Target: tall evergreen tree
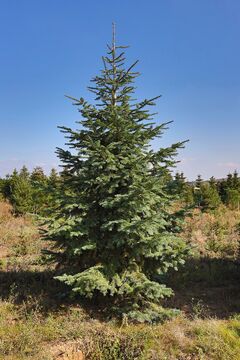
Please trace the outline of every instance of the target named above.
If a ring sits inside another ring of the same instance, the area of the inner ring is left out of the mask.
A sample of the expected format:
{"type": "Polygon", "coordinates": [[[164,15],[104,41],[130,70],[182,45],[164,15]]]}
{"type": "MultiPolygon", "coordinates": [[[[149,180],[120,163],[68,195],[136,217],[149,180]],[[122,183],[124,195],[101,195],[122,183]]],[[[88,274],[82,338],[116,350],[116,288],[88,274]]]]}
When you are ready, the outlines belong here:
{"type": "Polygon", "coordinates": [[[171,198],[165,191],[165,180],[169,170],[175,163],[174,158],[179,148],[184,147],[184,142],[176,143],[169,147],[155,151],[149,146],[152,139],[161,137],[168,124],[154,125],[148,107],[154,105],[157,98],[147,99],[136,103],[132,96],[134,92],[133,82],[138,73],[132,70],[137,62],[128,68],[124,67],[125,56],[121,46],[115,46],[114,40],[107,55],[103,58],[104,68],[99,76],[95,77],[89,90],[95,94],[97,102],[92,105],[82,98],[78,99],[71,98],[78,107],[82,117],[80,130],[73,130],[67,127],[60,128],[68,139],[69,150],[57,148],[57,153],[63,165],[64,173],[64,186],[62,190],[63,197],[59,206],[49,221],[49,228],[47,237],[56,242],[56,248],[60,249],[56,256],[61,264],[67,266],[63,275],[57,278],[69,285],[75,293],[88,297],[111,296],[118,308],[127,313],[129,318],[136,318],[140,321],[153,321],[158,319],[164,314],[160,304],[161,299],[172,294],[172,290],[159,282],[161,277],[171,268],[176,269],[184,260],[187,250],[185,243],[177,234],[177,218],[170,212],[171,198]]]}

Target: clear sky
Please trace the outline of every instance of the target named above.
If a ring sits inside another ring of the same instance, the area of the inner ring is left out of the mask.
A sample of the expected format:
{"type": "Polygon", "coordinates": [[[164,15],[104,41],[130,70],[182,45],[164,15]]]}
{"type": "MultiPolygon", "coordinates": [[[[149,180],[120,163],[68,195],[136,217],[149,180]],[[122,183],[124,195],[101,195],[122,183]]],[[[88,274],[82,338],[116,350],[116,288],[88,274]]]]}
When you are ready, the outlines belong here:
{"type": "Polygon", "coordinates": [[[101,0],[0,0],[0,175],[1,176],[25,164],[31,168],[38,165],[43,166],[46,171],[59,163],[54,152],[56,146],[62,146],[64,142],[63,135],[57,130],[57,125],[74,126],[74,122],[80,118],[78,112],[63,95],[90,97],[86,89],[91,77],[98,73],[102,66],[101,57],[106,52],[106,43],[111,41],[111,22],[116,22],[118,43],[129,45],[127,57],[129,64],[139,58],[138,70],[143,74],[137,80],[137,95],[139,99],[163,94],[156,107],[159,114],[156,118],[156,122],[175,120],[163,139],[154,142],[154,147],[164,146],[179,140],[191,139],[179,156],[180,161],[179,169],[183,171],[189,179],[193,179],[200,173],[204,178],[225,176],[229,171],[240,170],[240,41],[240,0],[234,0],[101,0]]]}

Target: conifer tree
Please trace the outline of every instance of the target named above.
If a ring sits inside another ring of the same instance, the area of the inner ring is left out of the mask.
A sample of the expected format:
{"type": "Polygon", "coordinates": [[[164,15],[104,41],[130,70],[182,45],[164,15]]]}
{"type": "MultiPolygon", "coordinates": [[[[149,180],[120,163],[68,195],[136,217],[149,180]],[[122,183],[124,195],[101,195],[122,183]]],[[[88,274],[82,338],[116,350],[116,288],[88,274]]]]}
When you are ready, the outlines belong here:
{"type": "Polygon", "coordinates": [[[218,190],[223,203],[232,208],[239,209],[240,205],[240,182],[237,171],[235,170],[233,174],[229,173],[226,180],[222,180],[218,186],[218,190]]]}
{"type": "Polygon", "coordinates": [[[50,174],[48,178],[48,184],[53,188],[57,187],[59,183],[60,179],[58,174],[55,168],[52,168],[50,174]]]}
{"type": "Polygon", "coordinates": [[[10,179],[10,194],[9,199],[13,207],[15,214],[20,215],[32,212],[33,208],[32,193],[32,189],[31,184],[29,178],[29,174],[26,167],[24,167],[20,170],[19,174],[15,169],[10,179]]]}
{"type": "Polygon", "coordinates": [[[179,200],[186,204],[184,205],[190,206],[194,203],[192,186],[188,183],[187,182],[183,172],[179,173],[180,172],[176,172],[174,179],[170,180],[168,186],[170,194],[175,195],[173,196],[178,196],[179,200]]]}
{"type": "Polygon", "coordinates": [[[178,235],[178,219],[170,210],[172,198],[165,193],[166,179],[170,167],[174,166],[177,150],[185,145],[183,141],[155,151],[149,146],[152,139],[161,137],[168,124],[155,125],[148,107],[155,105],[157,97],[137,102],[133,99],[134,87],[133,83],[138,73],[134,71],[135,63],[126,69],[123,47],[115,45],[114,39],[107,55],[103,57],[104,70],[92,80],[93,85],[88,89],[95,94],[96,102],[92,105],[82,98],[78,99],[71,98],[81,114],[80,129],[74,130],[68,127],[59,127],[68,140],[69,150],[57,148],[57,153],[62,163],[64,184],[61,190],[62,197],[58,208],[49,220],[47,238],[55,241],[55,248],[60,250],[55,254],[61,266],[65,266],[65,273],[57,279],[69,285],[74,293],[91,298],[98,298],[102,296],[113,299],[118,309],[129,317],[142,321],[156,321],[166,314],[160,306],[161,299],[172,294],[172,290],[160,282],[161,277],[171,268],[177,269],[184,261],[187,250],[185,243],[178,235]]]}
{"type": "Polygon", "coordinates": [[[226,179],[223,179],[217,183],[217,189],[222,202],[222,203],[226,205],[227,203],[227,183],[226,179]]]}
{"type": "Polygon", "coordinates": [[[240,182],[238,174],[239,173],[235,170],[232,177],[232,186],[234,189],[239,191],[240,189],[240,182]]]}
{"type": "Polygon", "coordinates": [[[9,174],[7,174],[5,179],[4,180],[2,188],[2,193],[5,199],[6,199],[10,202],[13,202],[10,200],[12,200],[11,198],[13,190],[13,180],[17,178],[18,176],[18,172],[15,167],[11,175],[9,174]]]}
{"type": "Polygon", "coordinates": [[[25,165],[20,169],[19,176],[26,179],[29,179],[30,175],[30,174],[26,166],[25,165]]]}
{"type": "Polygon", "coordinates": [[[202,198],[201,205],[204,210],[212,210],[218,207],[221,203],[221,199],[218,193],[215,177],[211,177],[208,183],[205,183],[201,184],[201,190],[202,198]]]}
{"type": "Polygon", "coordinates": [[[176,172],[178,173],[175,174],[175,179],[174,183],[176,191],[176,193],[180,195],[181,194],[183,193],[185,186],[185,178],[183,173],[176,172]]]}
{"type": "Polygon", "coordinates": [[[233,176],[230,172],[227,176],[227,181],[226,179],[227,186],[228,188],[232,188],[233,186],[233,176]]]}
{"type": "Polygon", "coordinates": [[[195,186],[200,189],[200,188],[202,184],[203,180],[201,176],[202,175],[198,175],[195,183],[195,186]]]}
{"type": "Polygon", "coordinates": [[[201,175],[198,175],[196,181],[195,180],[194,193],[194,197],[195,205],[199,207],[203,206],[202,205],[202,187],[203,181],[201,175]]]}
{"type": "Polygon", "coordinates": [[[57,201],[58,195],[59,190],[60,190],[62,179],[59,175],[56,169],[52,168],[49,176],[47,180],[47,183],[45,189],[45,193],[46,201],[48,205],[46,209],[44,211],[47,215],[47,213],[52,211],[52,209],[57,201]]]}
{"type": "Polygon", "coordinates": [[[240,209],[240,192],[236,189],[232,188],[228,188],[227,190],[226,199],[227,197],[226,201],[228,206],[233,209],[240,209]]]}
{"type": "Polygon", "coordinates": [[[214,176],[211,176],[209,180],[209,185],[214,188],[215,186],[217,189],[217,182],[214,176]]]}
{"type": "Polygon", "coordinates": [[[47,196],[46,192],[47,182],[47,178],[43,171],[42,167],[38,166],[33,169],[33,170],[30,177],[32,189],[33,207],[34,214],[35,213],[41,213],[47,205],[47,196]]]}
{"type": "Polygon", "coordinates": [[[32,172],[30,177],[32,182],[35,183],[42,183],[46,182],[46,174],[45,176],[44,171],[42,167],[38,166],[34,168],[32,172]]]}
{"type": "Polygon", "coordinates": [[[194,204],[194,195],[193,186],[188,183],[186,183],[185,188],[183,194],[183,198],[186,204],[187,205],[189,206],[193,206],[194,204]]]}

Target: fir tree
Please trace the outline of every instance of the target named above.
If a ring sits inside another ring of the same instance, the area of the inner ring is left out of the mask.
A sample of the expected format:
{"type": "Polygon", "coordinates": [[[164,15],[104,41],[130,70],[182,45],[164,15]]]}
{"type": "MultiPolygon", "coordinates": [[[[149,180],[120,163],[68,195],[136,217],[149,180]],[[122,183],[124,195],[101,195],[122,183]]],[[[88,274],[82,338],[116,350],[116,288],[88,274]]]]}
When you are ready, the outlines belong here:
{"type": "Polygon", "coordinates": [[[47,205],[47,178],[43,171],[42,167],[38,166],[33,169],[33,170],[30,177],[32,189],[33,189],[32,193],[33,203],[33,209],[34,213],[40,214],[44,210],[47,205]]]}
{"type": "Polygon", "coordinates": [[[240,182],[237,171],[235,170],[233,174],[229,173],[226,180],[222,180],[218,186],[218,190],[223,203],[232,208],[239,209],[240,201],[240,182]]]}
{"type": "Polygon", "coordinates": [[[209,179],[209,185],[213,188],[217,188],[217,182],[214,176],[210,176],[212,177],[209,179]]]}
{"type": "Polygon", "coordinates": [[[233,174],[232,181],[232,188],[239,191],[240,189],[240,182],[238,174],[239,173],[235,170],[233,174]]]}
{"type": "Polygon", "coordinates": [[[239,190],[232,187],[233,188],[228,188],[226,192],[226,202],[229,207],[233,209],[238,209],[239,211],[240,205],[240,194],[239,190]]]}
{"type": "Polygon", "coordinates": [[[20,169],[19,176],[26,179],[29,179],[30,175],[30,174],[26,166],[25,165],[20,169]]]}
{"type": "Polygon", "coordinates": [[[202,198],[201,201],[201,205],[204,210],[212,210],[218,207],[221,203],[221,199],[218,193],[215,179],[212,177],[209,182],[210,183],[205,183],[201,185],[201,194],[202,198]]]}
{"type": "Polygon", "coordinates": [[[10,178],[10,194],[9,199],[12,205],[13,205],[13,209],[15,214],[20,215],[32,212],[33,207],[32,194],[32,189],[31,184],[29,180],[27,170],[25,166],[19,173],[15,170],[10,178]]]}
{"type": "Polygon", "coordinates": [[[46,182],[46,175],[45,175],[43,170],[42,167],[38,166],[34,168],[31,174],[31,181],[34,183],[42,183],[46,182]]]}
{"type": "Polygon", "coordinates": [[[186,205],[191,206],[195,205],[194,204],[194,194],[193,187],[188,183],[187,182],[183,193],[183,200],[185,201],[186,205]]]}
{"type": "Polygon", "coordinates": [[[57,169],[52,168],[50,174],[48,178],[48,182],[49,186],[53,187],[51,188],[56,188],[58,185],[60,181],[59,175],[58,174],[56,170],[57,169]]]}
{"type": "Polygon", "coordinates": [[[45,190],[46,200],[48,205],[46,210],[44,211],[47,215],[47,213],[52,211],[52,209],[57,201],[58,195],[58,193],[61,189],[62,178],[59,175],[56,170],[57,169],[52,168],[49,176],[47,180],[47,182],[45,190]]]}
{"type": "Polygon", "coordinates": [[[190,206],[194,203],[192,186],[186,182],[186,177],[185,177],[183,172],[179,173],[180,172],[176,172],[174,179],[171,180],[168,185],[169,190],[170,194],[175,195],[173,196],[178,196],[180,200],[188,206],[190,206]]]}
{"type": "MultiPolygon", "coordinates": [[[[11,181],[11,177],[8,173],[5,178],[2,182],[2,186],[1,190],[3,197],[9,201],[11,201],[10,199],[12,191],[11,181]]],[[[16,169],[15,170],[17,173],[16,169]]]]}
{"type": "Polygon", "coordinates": [[[140,321],[158,321],[163,315],[163,310],[159,305],[162,298],[172,295],[172,290],[159,282],[162,276],[171,268],[175,269],[183,263],[187,250],[185,243],[176,233],[179,229],[177,217],[170,212],[171,198],[165,192],[166,180],[170,167],[174,166],[178,149],[184,147],[184,142],[176,143],[169,147],[153,151],[150,146],[151,140],[162,135],[169,123],[156,126],[152,120],[152,115],[149,111],[149,106],[155,105],[155,101],[158,97],[137,102],[132,97],[134,90],[133,82],[138,73],[133,70],[137,62],[128,68],[124,68],[125,56],[121,46],[115,46],[114,40],[107,55],[103,58],[104,68],[99,76],[95,77],[89,90],[95,94],[96,102],[92,105],[82,98],[78,99],[71,98],[78,107],[82,118],[80,131],[65,127],[60,128],[68,140],[69,150],[57,148],[57,153],[62,163],[64,184],[61,190],[62,198],[59,206],[49,221],[48,239],[55,241],[57,249],[61,250],[55,255],[61,266],[67,266],[63,275],[57,278],[72,287],[73,292],[89,298],[103,296],[114,299],[114,303],[121,312],[127,312],[129,318],[134,318],[140,321]]]}
{"type": "Polygon", "coordinates": [[[220,181],[217,184],[217,189],[222,202],[225,204],[227,204],[227,181],[224,179],[220,181]]]}
{"type": "Polygon", "coordinates": [[[176,193],[180,195],[181,194],[184,192],[186,182],[185,184],[185,178],[183,173],[178,173],[178,171],[175,175],[175,179],[174,183],[175,185],[176,193]]]}
{"type": "Polygon", "coordinates": [[[198,175],[196,180],[195,183],[196,188],[200,189],[200,188],[202,184],[203,180],[201,176],[202,175],[198,175]]]}

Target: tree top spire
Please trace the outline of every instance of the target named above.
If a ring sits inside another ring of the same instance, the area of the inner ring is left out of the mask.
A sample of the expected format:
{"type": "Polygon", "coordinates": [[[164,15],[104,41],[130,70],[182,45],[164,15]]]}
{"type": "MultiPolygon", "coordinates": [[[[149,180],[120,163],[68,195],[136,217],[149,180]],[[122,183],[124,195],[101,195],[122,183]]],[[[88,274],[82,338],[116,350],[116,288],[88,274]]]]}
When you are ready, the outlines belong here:
{"type": "Polygon", "coordinates": [[[115,22],[112,22],[112,50],[115,51],[116,45],[116,27],[115,22]]]}

